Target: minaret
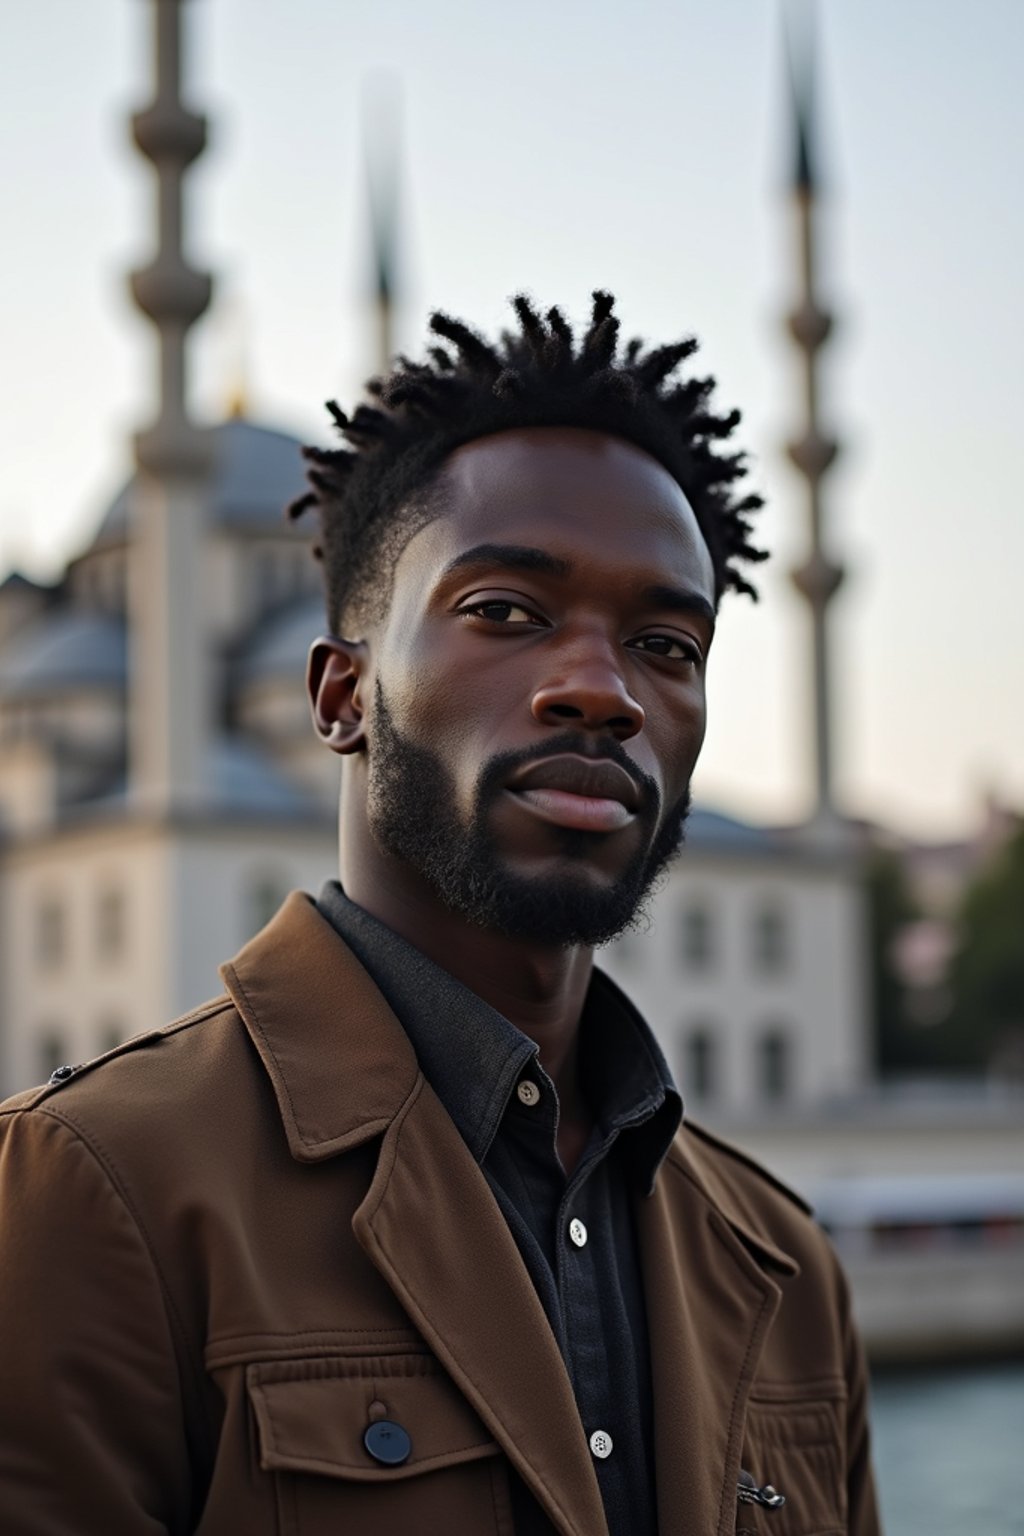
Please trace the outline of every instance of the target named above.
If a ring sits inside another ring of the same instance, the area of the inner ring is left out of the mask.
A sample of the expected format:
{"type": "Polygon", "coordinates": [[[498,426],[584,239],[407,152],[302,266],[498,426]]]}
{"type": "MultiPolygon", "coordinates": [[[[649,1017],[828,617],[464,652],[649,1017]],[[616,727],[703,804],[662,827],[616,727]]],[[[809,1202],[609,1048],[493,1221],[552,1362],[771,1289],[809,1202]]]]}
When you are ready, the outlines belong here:
{"type": "Polygon", "coordinates": [[[792,189],[798,244],[799,300],[787,318],[788,329],[801,354],[804,423],[801,435],[787,445],[788,456],[805,481],[809,547],[806,559],[790,573],[795,587],[807,603],[811,632],[810,650],[815,798],[810,830],[824,839],[833,838],[843,824],[834,803],[832,705],[830,683],[828,609],[844,577],[843,568],[828,555],[824,527],[823,481],[838,452],[838,443],[822,430],[819,420],[819,351],[832,331],[832,316],[819,303],[816,266],[815,219],[818,189],[814,162],[811,115],[812,89],[810,34],[805,32],[802,59],[795,58],[791,37],[790,66],[795,126],[795,161],[792,189]]]}
{"type": "Polygon", "coordinates": [[[395,353],[394,322],[397,270],[398,185],[398,146],[400,134],[400,100],[396,85],[378,77],[364,95],[363,128],[372,269],[373,341],[372,371],[381,376],[390,370],[395,353]]]}
{"type": "Polygon", "coordinates": [[[136,497],[132,510],[131,603],[130,783],[134,801],[141,810],[163,816],[198,806],[204,799],[210,720],[210,683],[204,593],[205,492],[212,463],[211,437],[190,420],[187,401],[186,344],[189,329],[211,301],[211,277],[190,267],[184,252],[182,180],[187,167],[201,154],[206,142],[206,119],[186,109],[181,100],[181,0],[150,0],[153,17],[155,95],[150,105],[131,119],[135,143],[156,169],[157,243],[153,261],[131,276],[134,301],[156,326],[159,348],[158,396],[155,420],[135,437],[136,497]]]}

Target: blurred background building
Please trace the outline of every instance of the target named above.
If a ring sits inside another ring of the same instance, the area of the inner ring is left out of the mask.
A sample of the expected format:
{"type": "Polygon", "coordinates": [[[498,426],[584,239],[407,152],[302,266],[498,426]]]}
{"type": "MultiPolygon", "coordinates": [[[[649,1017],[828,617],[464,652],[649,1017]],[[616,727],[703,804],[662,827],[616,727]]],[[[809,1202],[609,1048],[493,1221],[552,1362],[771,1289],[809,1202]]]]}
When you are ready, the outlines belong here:
{"type": "Polygon", "coordinates": [[[135,612],[129,612],[129,586],[137,574],[141,475],[134,478],[107,510],[93,544],[72,562],[57,589],[41,588],[13,575],[0,588],[0,755],[2,950],[0,993],[6,1091],[43,1079],[60,1064],[84,1060],[193,1006],[215,988],[216,966],[264,923],[292,887],[317,887],[331,869],[337,810],[337,771],[312,734],[302,684],[306,650],[322,626],[323,603],[307,537],[282,519],[282,508],[303,483],[296,440],[236,415],[209,432],[212,464],[202,488],[196,579],[203,596],[187,620],[203,610],[201,670],[206,714],[198,742],[200,765],[186,801],[172,781],[162,805],[132,750],[131,708],[137,729],[175,736],[189,727],[175,716],[196,704],[141,664],[135,612]]]}
{"type": "MultiPolygon", "coordinates": [[[[291,887],[314,889],[335,871],[337,760],[313,738],[303,691],[304,656],[324,617],[309,532],[281,515],[304,481],[298,439],[278,424],[251,419],[243,378],[219,423],[200,426],[190,409],[188,332],[210,303],[210,278],[189,264],[188,168],[204,151],[206,123],[183,104],[179,0],[153,0],[155,93],[132,130],[156,177],[154,259],[133,276],[133,299],[156,329],[157,411],[133,442],[135,468],[80,551],[51,584],[12,572],[0,586],[0,1092],[16,1090],[199,1004],[216,988],[216,967],[265,921],[291,887]]],[[[692,813],[686,849],[656,897],[648,927],[612,945],[603,958],[654,1024],[694,1112],[732,1133],[818,1199],[849,1254],[870,1337],[881,1355],[1024,1341],[1024,1190],[1010,1177],[1024,1154],[1024,835],[1021,817],[992,797],[977,835],[930,843],[857,818],[837,787],[831,609],[844,573],[827,491],[837,448],[819,372],[832,326],[818,222],[819,156],[807,38],[799,28],[791,35],[788,205],[778,210],[793,234],[786,323],[794,365],[788,453],[801,487],[785,508],[800,550],[789,599],[802,618],[803,693],[792,731],[807,743],[808,813],[782,824],[736,818],[703,803],[692,813]],[[879,1291],[876,1246],[889,1243],[897,1259],[879,1291]],[[980,1254],[990,1286],[971,1289],[980,1254]]],[[[398,255],[394,117],[372,139],[369,230],[375,278],[366,311],[378,367],[391,355],[398,255]]]]}

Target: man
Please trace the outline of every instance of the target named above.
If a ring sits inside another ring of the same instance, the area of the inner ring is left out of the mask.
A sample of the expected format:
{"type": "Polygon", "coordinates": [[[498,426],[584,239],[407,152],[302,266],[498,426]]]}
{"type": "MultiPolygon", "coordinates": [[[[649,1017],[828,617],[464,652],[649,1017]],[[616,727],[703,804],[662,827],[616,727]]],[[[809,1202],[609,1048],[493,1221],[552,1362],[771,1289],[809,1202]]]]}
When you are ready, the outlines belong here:
{"type": "Polygon", "coordinates": [[[619,353],[612,298],[599,292],[585,336],[518,298],[519,332],[494,346],[443,315],[428,363],[401,363],[351,419],[331,407],[348,447],[312,452],[310,503],[320,511],[331,636],[313,646],[308,676],[316,731],[343,760],[340,879],[314,900],[298,893],[223,973],[227,996],[5,1108],[1,1308],[7,1335],[0,1462],[4,1530],[39,1533],[355,1536],[646,1536],[877,1531],[867,1447],[864,1371],[838,1266],[802,1203],[746,1158],[688,1122],[655,1039],[627,999],[592,966],[592,947],[626,927],[680,840],[705,722],[705,672],[720,596],[744,590],[753,497],[735,495],[743,461],[719,449],[738,418],[710,412],[710,381],[670,382],[694,344],[619,353]]]}

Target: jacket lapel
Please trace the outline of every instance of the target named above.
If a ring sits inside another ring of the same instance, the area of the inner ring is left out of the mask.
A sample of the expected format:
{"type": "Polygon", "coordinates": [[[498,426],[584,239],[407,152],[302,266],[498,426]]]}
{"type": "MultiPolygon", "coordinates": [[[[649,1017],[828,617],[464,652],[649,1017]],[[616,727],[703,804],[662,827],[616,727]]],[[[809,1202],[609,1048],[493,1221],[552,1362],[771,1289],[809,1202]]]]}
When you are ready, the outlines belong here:
{"type": "Polygon", "coordinates": [[[384,1133],[375,1176],[352,1224],[358,1241],[456,1384],[484,1422],[562,1536],[608,1536],[602,1500],[565,1365],[532,1282],[489,1186],[446,1111],[420,1073],[409,1041],[373,981],[307,898],[294,893],[270,925],[221,972],[271,1078],[292,1155],[303,1162],[321,1161],[384,1133]]]}
{"type": "Polygon", "coordinates": [[[317,1162],[360,1144],[385,1131],[419,1079],[419,1070],[410,1041],[368,974],[305,894],[293,892],[271,922],[220,972],[271,1081],[291,1153],[299,1162],[317,1162]]]}
{"type": "Polygon", "coordinates": [[[684,1130],[661,1168],[653,1194],[639,1203],[638,1226],[645,1279],[653,1380],[659,1526],[661,1531],[697,1531],[724,1535],[736,1531],[736,1495],[747,1401],[764,1343],[781,1299],[780,1287],[766,1271],[774,1268],[781,1277],[798,1273],[793,1260],[750,1231],[709,1193],[683,1148],[684,1130]]]}
{"type": "Polygon", "coordinates": [[[507,1225],[482,1173],[427,1082],[385,1136],[374,1181],[352,1223],[356,1236],[461,1392],[471,1403],[557,1528],[568,1536],[603,1536],[606,1530],[602,1501],[567,1373],[551,1329],[507,1225]]]}
{"type": "Polygon", "coordinates": [[[352,1223],[356,1236],[466,1398],[470,1401],[557,1528],[567,1536],[603,1536],[606,1530],[603,1506],[567,1372],[540,1301],[493,1195],[453,1124],[426,1083],[386,1134],[374,1182],[352,1223]]]}

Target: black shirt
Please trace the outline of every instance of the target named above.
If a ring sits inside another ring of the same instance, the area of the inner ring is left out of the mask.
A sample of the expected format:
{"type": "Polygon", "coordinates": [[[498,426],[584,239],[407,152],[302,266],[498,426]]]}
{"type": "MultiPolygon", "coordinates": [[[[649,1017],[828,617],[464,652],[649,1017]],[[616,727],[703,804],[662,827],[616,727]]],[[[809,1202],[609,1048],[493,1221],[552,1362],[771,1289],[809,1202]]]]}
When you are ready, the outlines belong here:
{"type": "MultiPolygon", "coordinates": [[[[566,1362],[603,1497],[610,1536],[655,1536],[657,1529],[653,1450],[651,1380],[645,1302],[632,1212],[635,1196],[647,1194],[682,1118],[681,1101],[659,1047],[641,1015],[607,977],[594,970],[581,1017],[580,1084],[595,1127],[578,1166],[567,1181],[555,1148],[559,1101],[553,1083],[540,1065],[537,1046],[512,1023],[405,940],[346,897],[337,881],[327,883],[317,905],[367,969],[405,1029],[424,1073],[477,1161],[511,1230],[566,1362]]],[[[522,1536],[551,1530],[538,1505],[517,1480],[514,1490],[516,1532],[522,1536]]]]}

